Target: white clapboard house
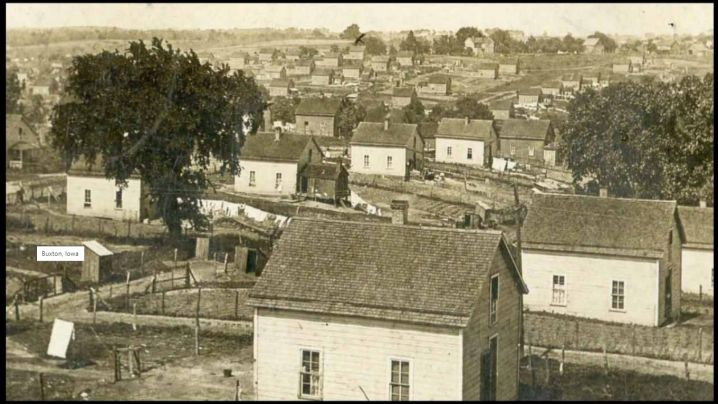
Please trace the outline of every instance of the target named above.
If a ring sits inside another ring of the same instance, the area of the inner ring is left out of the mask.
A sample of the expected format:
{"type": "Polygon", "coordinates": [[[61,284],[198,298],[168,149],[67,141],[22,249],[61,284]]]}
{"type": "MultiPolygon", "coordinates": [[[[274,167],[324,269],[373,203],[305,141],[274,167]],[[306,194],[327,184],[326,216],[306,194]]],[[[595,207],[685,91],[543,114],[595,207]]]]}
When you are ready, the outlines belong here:
{"type": "Polygon", "coordinates": [[[682,277],[681,288],[682,292],[714,296],[714,239],[713,235],[714,229],[713,221],[714,217],[713,209],[704,206],[696,207],[678,206],[679,215],[686,239],[682,247],[682,277]]]}

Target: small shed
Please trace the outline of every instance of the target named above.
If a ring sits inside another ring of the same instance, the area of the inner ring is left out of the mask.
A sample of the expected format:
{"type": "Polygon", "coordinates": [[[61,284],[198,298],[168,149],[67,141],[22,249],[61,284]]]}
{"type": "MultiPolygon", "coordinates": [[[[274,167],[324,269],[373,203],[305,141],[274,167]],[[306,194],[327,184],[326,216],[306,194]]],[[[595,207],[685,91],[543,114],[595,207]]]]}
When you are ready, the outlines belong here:
{"type": "Polygon", "coordinates": [[[109,278],[112,268],[112,258],[114,253],[109,250],[98,242],[94,240],[82,242],[85,248],[85,255],[82,267],[82,271],[81,282],[98,283],[109,278]]]}
{"type": "Polygon", "coordinates": [[[322,199],[331,200],[335,203],[350,196],[348,173],[346,169],[341,163],[337,164],[327,163],[316,163],[314,164],[309,164],[300,172],[301,180],[301,192],[317,199],[322,199]]]}

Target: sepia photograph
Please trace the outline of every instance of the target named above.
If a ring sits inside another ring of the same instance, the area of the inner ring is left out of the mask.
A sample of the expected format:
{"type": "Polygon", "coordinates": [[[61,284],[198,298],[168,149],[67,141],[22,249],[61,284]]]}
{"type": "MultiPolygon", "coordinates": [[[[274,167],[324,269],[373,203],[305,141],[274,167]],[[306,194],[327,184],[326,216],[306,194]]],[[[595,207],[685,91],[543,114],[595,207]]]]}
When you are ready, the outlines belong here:
{"type": "Polygon", "coordinates": [[[6,3],[6,401],[134,401],[139,400],[280,401],[714,401],[714,4],[703,3],[6,3]]]}

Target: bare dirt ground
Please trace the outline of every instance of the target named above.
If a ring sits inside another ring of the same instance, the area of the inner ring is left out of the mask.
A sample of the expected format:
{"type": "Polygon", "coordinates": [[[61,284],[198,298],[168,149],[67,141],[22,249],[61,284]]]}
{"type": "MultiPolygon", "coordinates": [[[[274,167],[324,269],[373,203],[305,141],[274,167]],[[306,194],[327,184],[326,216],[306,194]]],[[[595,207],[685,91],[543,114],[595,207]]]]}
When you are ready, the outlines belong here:
{"type": "Polygon", "coordinates": [[[30,400],[39,399],[38,372],[45,374],[45,398],[64,400],[80,399],[83,392],[92,400],[234,400],[236,381],[240,382],[243,400],[253,400],[252,383],[251,336],[239,337],[230,337],[213,334],[202,335],[200,356],[194,356],[193,331],[187,327],[165,328],[140,327],[136,332],[128,325],[76,325],[76,340],[70,349],[67,360],[46,358],[44,354],[50,334],[51,324],[8,323],[6,327],[6,400],[30,400]],[[139,379],[131,378],[114,383],[110,346],[126,346],[130,344],[143,347],[142,358],[144,371],[139,379]],[[86,365],[76,369],[62,368],[66,363],[86,365]],[[223,369],[232,369],[232,377],[223,377],[223,369]]]}

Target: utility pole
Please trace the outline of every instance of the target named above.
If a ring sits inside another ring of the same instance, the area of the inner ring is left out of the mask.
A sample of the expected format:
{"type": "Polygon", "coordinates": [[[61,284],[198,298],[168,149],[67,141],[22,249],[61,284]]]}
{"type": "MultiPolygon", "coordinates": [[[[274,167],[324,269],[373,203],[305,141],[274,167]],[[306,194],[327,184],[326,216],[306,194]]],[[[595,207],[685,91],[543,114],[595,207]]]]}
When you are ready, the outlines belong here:
{"type": "MultiPolygon", "coordinates": [[[[516,249],[516,263],[520,275],[522,276],[521,244],[521,239],[522,213],[518,190],[518,186],[515,179],[513,184],[516,209],[516,236],[517,240],[516,249]]],[[[520,315],[520,330],[519,334],[520,348],[521,355],[523,355],[524,345],[524,323],[523,298],[522,298],[519,305],[520,315]]]]}

